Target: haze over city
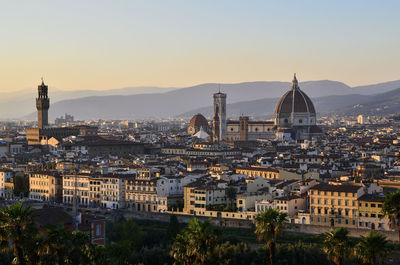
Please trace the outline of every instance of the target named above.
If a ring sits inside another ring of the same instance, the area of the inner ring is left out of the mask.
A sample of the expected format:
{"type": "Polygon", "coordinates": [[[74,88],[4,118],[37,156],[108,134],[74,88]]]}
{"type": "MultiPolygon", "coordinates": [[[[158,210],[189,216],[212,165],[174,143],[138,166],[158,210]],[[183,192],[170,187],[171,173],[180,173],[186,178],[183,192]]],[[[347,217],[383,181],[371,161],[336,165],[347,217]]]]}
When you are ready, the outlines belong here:
{"type": "Polygon", "coordinates": [[[182,87],[205,83],[234,83],[256,81],[288,81],[288,73],[299,72],[302,81],[327,79],[343,82],[351,86],[372,84],[400,79],[399,50],[400,40],[398,16],[399,1],[283,1],[200,1],[90,1],[45,1],[9,1],[2,3],[0,32],[2,37],[0,45],[0,91],[7,92],[32,88],[43,75],[50,87],[65,90],[101,90],[137,86],[182,87]]]}

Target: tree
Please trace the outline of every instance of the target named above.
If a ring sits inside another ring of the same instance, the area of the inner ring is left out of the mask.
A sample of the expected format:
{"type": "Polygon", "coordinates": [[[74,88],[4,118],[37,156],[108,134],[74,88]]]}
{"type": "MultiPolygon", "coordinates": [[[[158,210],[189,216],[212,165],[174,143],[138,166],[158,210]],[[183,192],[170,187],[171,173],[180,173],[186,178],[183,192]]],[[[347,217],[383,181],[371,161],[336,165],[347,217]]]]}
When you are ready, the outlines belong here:
{"type": "Polygon", "coordinates": [[[268,209],[265,211],[259,212],[254,219],[254,223],[256,227],[255,233],[260,241],[264,240],[269,251],[270,261],[270,265],[275,265],[276,247],[276,238],[278,234],[282,231],[284,227],[284,223],[287,217],[287,213],[280,213],[279,210],[273,209],[268,209]]]}
{"type": "Polygon", "coordinates": [[[170,218],[170,220],[167,228],[166,237],[165,241],[169,243],[170,242],[174,239],[179,232],[179,223],[177,218],[176,215],[171,215],[170,218]]]}
{"type": "Polygon", "coordinates": [[[14,195],[16,196],[20,196],[21,194],[26,197],[27,196],[29,195],[29,177],[26,176],[22,173],[24,172],[17,172],[14,177],[14,195]]]}
{"type": "Polygon", "coordinates": [[[226,191],[226,195],[230,202],[231,207],[235,205],[234,204],[236,200],[236,189],[232,186],[231,185],[227,187],[225,193],[226,191]]]}
{"type": "Polygon", "coordinates": [[[63,224],[60,224],[55,226],[49,225],[46,230],[46,237],[44,242],[47,254],[53,261],[59,265],[64,265],[65,261],[69,254],[69,252],[72,247],[71,236],[70,232],[66,230],[63,224]]]}
{"type": "Polygon", "coordinates": [[[323,243],[323,249],[328,256],[328,258],[332,260],[335,264],[339,265],[343,265],[343,259],[349,257],[351,250],[351,244],[348,235],[349,231],[345,228],[341,227],[342,228],[332,229],[324,234],[323,235],[324,238],[323,243]]]}
{"type": "Polygon", "coordinates": [[[371,265],[376,265],[376,257],[384,257],[388,253],[389,249],[388,240],[387,242],[386,237],[372,230],[365,236],[361,236],[359,241],[356,246],[356,252],[357,256],[361,258],[365,262],[371,265]]]}
{"type": "Polygon", "coordinates": [[[56,264],[60,265],[67,264],[90,264],[92,255],[91,251],[93,248],[87,233],[79,231],[68,231],[62,223],[55,226],[51,225],[47,226],[46,232],[43,243],[45,249],[44,253],[45,253],[44,257],[48,256],[47,257],[51,264],[56,264]]]}
{"type": "Polygon", "coordinates": [[[211,226],[210,221],[201,222],[196,218],[192,218],[189,223],[187,227],[181,233],[177,235],[172,246],[170,253],[170,255],[174,258],[175,262],[174,264],[182,264],[186,265],[193,264],[210,264],[211,256],[215,246],[217,245],[219,238],[219,232],[211,226]]]}
{"type": "Polygon", "coordinates": [[[400,240],[400,190],[397,190],[397,192],[390,193],[386,194],[384,203],[382,209],[382,213],[389,218],[391,228],[394,229],[397,225],[398,234],[399,232],[399,242],[400,240]]]}
{"type": "Polygon", "coordinates": [[[19,265],[23,265],[27,263],[26,262],[24,255],[27,254],[24,248],[34,237],[37,232],[36,227],[32,218],[32,209],[29,207],[24,207],[22,201],[5,208],[0,211],[0,248],[4,250],[11,248],[14,254],[15,259],[15,263],[19,265]],[[8,243],[11,239],[11,245],[8,243]]]}

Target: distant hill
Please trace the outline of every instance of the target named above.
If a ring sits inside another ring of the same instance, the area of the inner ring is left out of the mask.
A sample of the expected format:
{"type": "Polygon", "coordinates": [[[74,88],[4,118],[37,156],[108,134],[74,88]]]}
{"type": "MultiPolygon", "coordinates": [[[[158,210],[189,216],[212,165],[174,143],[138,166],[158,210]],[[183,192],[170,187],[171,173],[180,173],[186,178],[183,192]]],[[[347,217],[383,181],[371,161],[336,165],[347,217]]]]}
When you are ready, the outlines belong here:
{"type": "MultiPolygon", "coordinates": [[[[241,115],[245,115],[253,117],[268,118],[272,118],[274,114],[276,105],[279,99],[280,98],[268,98],[259,100],[240,102],[227,105],[228,117],[237,117],[241,115]]],[[[372,96],[353,94],[349,95],[328,96],[313,98],[312,100],[316,109],[319,114],[331,113],[350,105],[356,104],[361,101],[370,99],[372,96]]],[[[210,104],[210,106],[203,108],[196,109],[177,116],[182,117],[189,118],[197,113],[201,113],[210,119],[212,118],[213,108],[210,104]]]]}
{"type": "MultiPolygon", "coordinates": [[[[2,93],[0,99],[0,119],[16,118],[20,118],[36,110],[35,99],[37,96],[37,88],[31,88],[22,90],[2,93]]],[[[74,99],[92,96],[126,95],[131,95],[149,93],[157,93],[170,91],[177,88],[142,87],[128,87],[119,89],[101,90],[76,90],[66,91],[51,87],[49,87],[49,92],[51,107],[52,108],[54,103],[64,100],[74,99]]],[[[71,113],[67,108],[64,113],[66,112],[71,113]]]]}
{"type": "Polygon", "coordinates": [[[377,94],[373,96],[361,99],[359,101],[349,105],[343,108],[336,110],[336,113],[343,115],[357,115],[361,114],[370,115],[379,115],[394,114],[400,112],[400,88],[393,90],[388,92],[377,94]]]}
{"type": "MultiPolygon", "coordinates": [[[[127,94],[121,95],[93,96],[63,100],[55,103],[51,90],[50,95],[52,104],[49,111],[50,119],[60,116],[67,112],[79,119],[130,119],[160,117],[162,118],[188,115],[194,111],[206,110],[212,103],[212,94],[218,91],[219,85],[210,83],[185,88],[177,89],[163,93],[148,93],[131,95],[127,94]]],[[[220,90],[228,94],[227,101],[229,105],[228,113],[267,116],[272,114],[278,98],[291,87],[289,82],[248,82],[236,84],[220,84],[220,90]]],[[[364,97],[355,93],[369,95],[378,90],[388,90],[400,87],[400,81],[396,81],[361,87],[350,87],[340,82],[325,80],[313,81],[301,82],[300,86],[314,101],[318,111],[329,111],[354,104],[364,97]],[[344,98],[339,95],[346,95],[344,98]]],[[[30,111],[24,113],[31,113],[28,118],[35,119],[34,96],[30,101],[30,111]]],[[[111,90],[107,93],[120,93],[111,90]]]]}

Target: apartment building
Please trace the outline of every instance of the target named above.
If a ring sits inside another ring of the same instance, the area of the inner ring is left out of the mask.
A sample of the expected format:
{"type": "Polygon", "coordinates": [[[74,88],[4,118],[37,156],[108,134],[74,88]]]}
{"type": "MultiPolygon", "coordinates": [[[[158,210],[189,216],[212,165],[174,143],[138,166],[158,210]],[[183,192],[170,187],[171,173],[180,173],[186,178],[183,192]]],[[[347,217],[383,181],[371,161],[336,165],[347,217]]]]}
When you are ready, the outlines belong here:
{"type": "Polygon", "coordinates": [[[62,201],[66,204],[73,204],[74,196],[76,199],[76,204],[87,208],[90,204],[89,190],[90,178],[92,178],[88,175],[78,174],[71,175],[63,175],[63,197],[62,201]]]}
{"type": "Polygon", "coordinates": [[[364,190],[362,186],[343,184],[329,184],[321,183],[312,187],[311,187],[308,193],[310,200],[310,224],[334,227],[338,226],[355,228],[358,227],[358,199],[364,194],[364,190]]]}
{"type": "Polygon", "coordinates": [[[196,215],[206,214],[205,212],[209,206],[224,204],[230,203],[226,196],[225,192],[227,187],[227,183],[223,181],[217,181],[204,177],[189,184],[184,187],[184,212],[196,215]]]}
{"type": "Polygon", "coordinates": [[[29,198],[33,200],[37,200],[55,202],[62,202],[62,181],[63,181],[61,173],[55,172],[46,171],[44,172],[33,172],[29,173],[29,198]]]}
{"type": "Polygon", "coordinates": [[[138,211],[157,212],[157,178],[154,173],[151,169],[141,169],[137,171],[136,176],[129,179],[126,184],[126,195],[127,207],[138,211]]]}
{"type": "Polygon", "coordinates": [[[104,175],[101,177],[100,188],[101,195],[100,198],[100,203],[101,207],[109,209],[120,209],[125,207],[126,197],[125,198],[126,182],[130,179],[130,175],[116,175],[110,174],[108,175],[104,175]]]}
{"type": "Polygon", "coordinates": [[[101,205],[101,186],[102,180],[101,176],[95,176],[89,179],[89,198],[90,206],[93,207],[100,207],[101,205]]]}
{"type": "Polygon", "coordinates": [[[383,218],[382,209],[383,204],[384,200],[384,196],[381,196],[377,194],[364,194],[358,199],[359,215],[359,228],[364,228],[376,230],[387,230],[387,231],[391,230],[389,224],[389,218],[383,218]]]}
{"type": "Polygon", "coordinates": [[[7,186],[10,185],[7,183],[11,183],[13,179],[13,171],[6,169],[1,169],[0,172],[0,198],[10,197],[9,196],[7,191],[9,190],[7,186]]]}

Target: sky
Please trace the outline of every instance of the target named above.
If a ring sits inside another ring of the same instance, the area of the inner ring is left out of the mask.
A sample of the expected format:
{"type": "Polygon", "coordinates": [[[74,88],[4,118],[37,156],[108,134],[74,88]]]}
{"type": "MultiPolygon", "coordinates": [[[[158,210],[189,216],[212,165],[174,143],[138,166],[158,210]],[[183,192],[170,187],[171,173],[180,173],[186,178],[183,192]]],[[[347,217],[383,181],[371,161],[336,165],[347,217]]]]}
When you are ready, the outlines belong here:
{"type": "Polygon", "coordinates": [[[253,81],[291,81],[294,71],[300,81],[326,79],[340,81],[352,86],[376,83],[400,79],[400,1],[338,0],[259,1],[255,0],[205,0],[199,1],[179,0],[126,0],[70,0],[6,1],[0,0],[0,93],[36,87],[43,76],[49,86],[64,90],[99,90],[138,86],[182,87],[205,83],[233,83],[253,81]]]}

